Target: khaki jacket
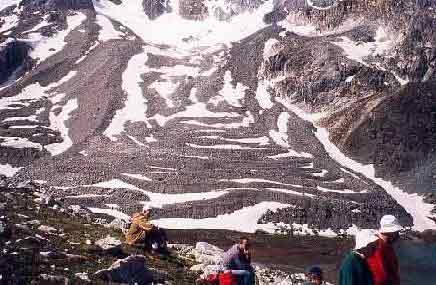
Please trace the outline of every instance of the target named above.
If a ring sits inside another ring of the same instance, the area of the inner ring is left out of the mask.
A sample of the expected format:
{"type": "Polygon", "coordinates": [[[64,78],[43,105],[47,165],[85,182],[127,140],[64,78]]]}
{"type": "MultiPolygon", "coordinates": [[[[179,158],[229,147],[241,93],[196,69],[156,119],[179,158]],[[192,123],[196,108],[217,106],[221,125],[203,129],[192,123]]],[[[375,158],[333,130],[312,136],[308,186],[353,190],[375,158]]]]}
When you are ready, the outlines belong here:
{"type": "Polygon", "coordinates": [[[132,219],[132,223],[125,237],[126,237],[126,242],[131,245],[144,241],[147,234],[148,233],[152,230],[154,226],[150,223],[148,219],[144,214],[140,213],[137,213],[133,215],[132,219]]]}

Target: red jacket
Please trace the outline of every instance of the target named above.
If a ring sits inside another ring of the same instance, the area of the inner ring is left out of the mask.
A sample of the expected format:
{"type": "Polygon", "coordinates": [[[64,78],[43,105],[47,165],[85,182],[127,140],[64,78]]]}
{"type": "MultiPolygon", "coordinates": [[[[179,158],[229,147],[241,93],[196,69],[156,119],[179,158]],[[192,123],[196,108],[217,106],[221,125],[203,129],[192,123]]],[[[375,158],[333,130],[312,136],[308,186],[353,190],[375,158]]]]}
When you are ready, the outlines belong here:
{"type": "Polygon", "coordinates": [[[374,281],[374,285],[400,285],[399,270],[399,266],[397,257],[393,248],[391,244],[384,241],[381,239],[377,241],[377,248],[375,252],[371,257],[367,258],[368,265],[373,275],[374,281]]]}

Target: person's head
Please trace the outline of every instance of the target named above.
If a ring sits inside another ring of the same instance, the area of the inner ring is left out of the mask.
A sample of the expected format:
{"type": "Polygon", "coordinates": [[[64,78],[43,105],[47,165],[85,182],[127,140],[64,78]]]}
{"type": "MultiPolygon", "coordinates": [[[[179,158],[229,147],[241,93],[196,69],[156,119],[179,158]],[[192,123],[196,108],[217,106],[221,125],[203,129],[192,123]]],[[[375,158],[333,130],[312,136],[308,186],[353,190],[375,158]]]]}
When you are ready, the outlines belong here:
{"type": "Polygon", "coordinates": [[[143,215],[147,217],[148,218],[150,218],[151,214],[151,207],[147,205],[146,204],[143,208],[143,215]]]}
{"type": "Polygon", "coordinates": [[[380,223],[379,235],[387,242],[392,243],[398,239],[399,237],[399,232],[404,229],[403,228],[395,216],[391,215],[386,215],[381,218],[380,223]]]}
{"type": "Polygon", "coordinates": [[[250,243],[248,238],[244,236],[240,238],[239,244],[239,248],[242,250],[246,251],[250,249],[250,243]]]}
{"type": "Polygon", "coordinates": [[[364,229],[357,232],[355,237],[356,239],[355,251],[356,251],[363,255],[367,258],[373,255],[376,249],[377,245],[376,243],[379,238],[377,236],[377,232],[374,230],[368,229],[364,229]]]}
{"type": "Polygon", "coordinates": [[[315,284],[322,284],[323,280],[323,272],[321,268],[317,266],[311,266],[306,273],[306,276],[309,281],[315,284]]]}

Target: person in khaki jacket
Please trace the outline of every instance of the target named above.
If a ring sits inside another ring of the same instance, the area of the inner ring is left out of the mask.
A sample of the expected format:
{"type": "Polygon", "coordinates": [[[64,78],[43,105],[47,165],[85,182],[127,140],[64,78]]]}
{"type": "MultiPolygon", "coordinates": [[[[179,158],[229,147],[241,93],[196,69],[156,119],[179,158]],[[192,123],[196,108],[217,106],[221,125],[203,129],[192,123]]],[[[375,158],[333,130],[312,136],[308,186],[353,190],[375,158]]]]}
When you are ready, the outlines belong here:
{"type": "Polygon", "coordinates": [[[167,239],[166,232],[162,229],[150,223],[151,209],[146,206],[142,213],[137,213],[133,214],[132,218],[132,222],[130,227],[126,234],[126,242],[131,245],[143,244],[145,246],[145,250],[150,251],[153,253],[158,253],[167,254],[167,239]]]}
{"type": "Polygon", "coordinates": [[[146,208],[142,213],[134,213],[132,217],[132,222],[130,227],[126,235],[126,242],[131,245],[139,244],[141,243],[145,243],[150,236],[154,228],[154,225],[150,223],[150,209],[146,208]]]}

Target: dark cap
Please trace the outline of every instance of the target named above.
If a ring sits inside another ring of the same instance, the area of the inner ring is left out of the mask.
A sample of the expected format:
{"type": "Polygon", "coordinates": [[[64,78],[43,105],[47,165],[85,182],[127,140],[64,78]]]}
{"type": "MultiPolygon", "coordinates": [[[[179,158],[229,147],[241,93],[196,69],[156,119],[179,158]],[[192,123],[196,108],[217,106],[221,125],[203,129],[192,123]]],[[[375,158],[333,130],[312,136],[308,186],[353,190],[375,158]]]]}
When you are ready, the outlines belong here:
{"type": "Polygon", "coordinates": [[[311,266],[307,272],[307,274],[309,274],[313,276],[313,277],[317,277],[322,278],[323,272],[321,268],[317,266],[312,266],[312,268],[311,266]]]}

